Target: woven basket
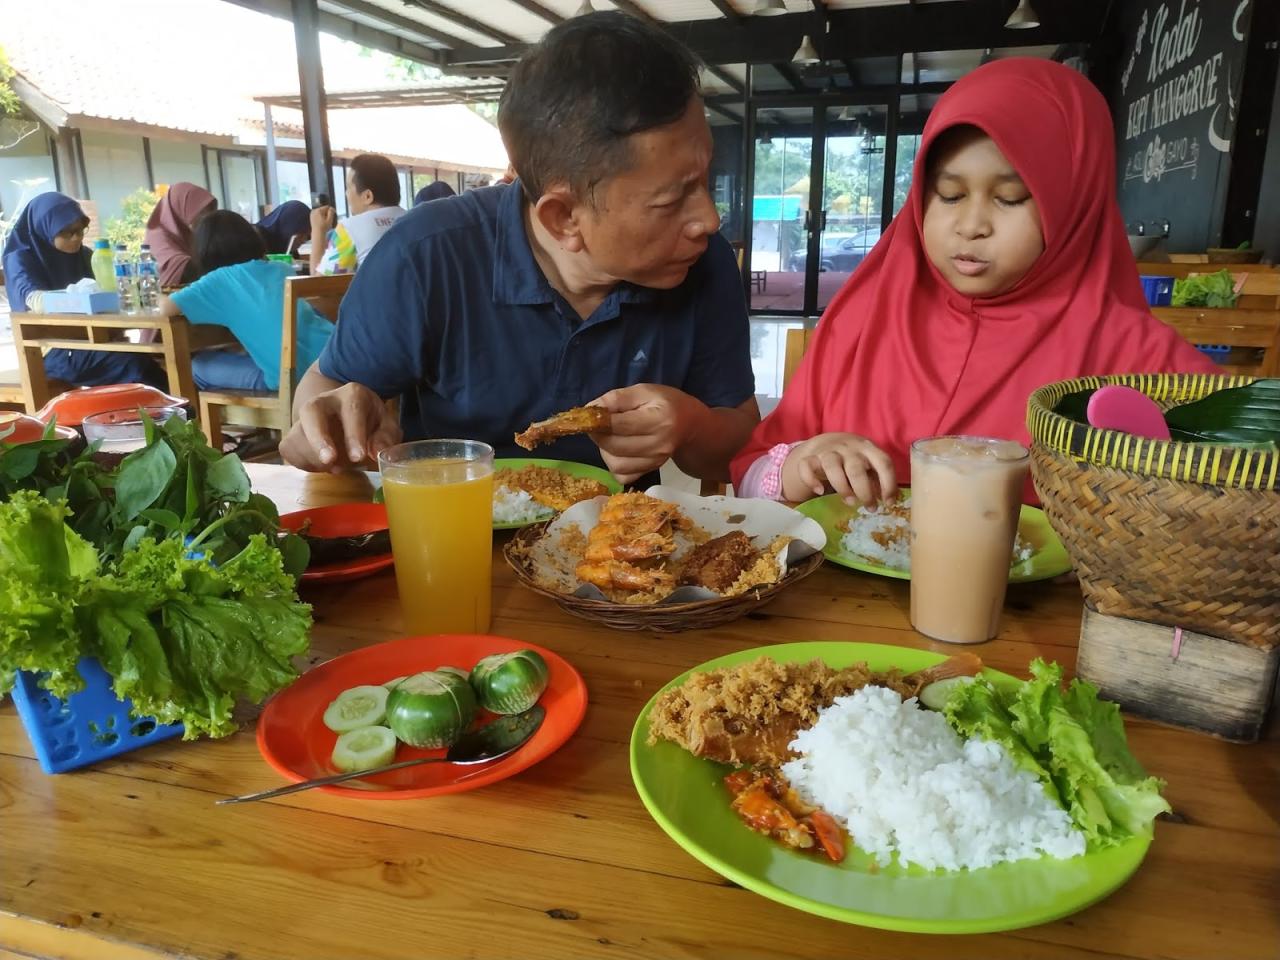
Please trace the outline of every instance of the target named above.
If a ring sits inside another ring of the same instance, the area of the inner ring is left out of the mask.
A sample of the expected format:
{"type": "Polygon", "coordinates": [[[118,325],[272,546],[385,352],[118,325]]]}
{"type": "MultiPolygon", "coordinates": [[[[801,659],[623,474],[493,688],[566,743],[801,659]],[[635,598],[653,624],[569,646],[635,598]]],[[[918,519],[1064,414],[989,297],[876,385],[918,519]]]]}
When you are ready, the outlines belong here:
{"type": "Polygon", "coordinates": [[[1255,378],[1182,374],[1090,377],[1051,384],[1033,393],[1029,401],[1028,426],[1032,439],[1032,473],[1048,519],[1071,556],[1088,604],[1101,613],[1193,630],[1269,650],[1280,641],[1280,453],[1228,446],[1151,440],[1114,431],[1092,428],[1051,411],[1066,394],[1115,383],[1137,388],[1164,407],[1196,400],[1222,389],[1248,384],[1255,378]]]}
{"type": "Polygon", "coordinates": [[[544,533],[550,521],[522,527],[503,548],[504,556],[522,584],[537,593],[550,598],[571,614],[621,630],[673,633],[718,626],[732,621],[768,603],[777,593],[810,575],[820,567],[824,558],[819,550],[788,568],[786,575],[776,583],[754,589],[740,595],[681,603],[625,604],[577,597],[547,589],[536,581],[529,549],[544,533]]]}

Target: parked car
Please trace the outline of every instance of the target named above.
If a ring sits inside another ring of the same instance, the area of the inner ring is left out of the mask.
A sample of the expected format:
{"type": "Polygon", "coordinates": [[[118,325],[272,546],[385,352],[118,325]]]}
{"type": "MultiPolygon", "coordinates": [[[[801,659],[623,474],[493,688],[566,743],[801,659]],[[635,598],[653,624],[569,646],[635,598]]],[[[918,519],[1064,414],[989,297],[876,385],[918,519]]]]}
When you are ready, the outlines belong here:
{"type": "MultiPolygon", "coordinates": [[[[824,234],[821,239],[821,250],[820,271],[850,272],[859,264],[879,239],[881,234],[880,226],[875,226],[854,234],[824,234]]],[[[807,257],[806,252],[802,251],[792,255],[790,262],[790,269],[795,272],[805,272],[807,257]]]]}

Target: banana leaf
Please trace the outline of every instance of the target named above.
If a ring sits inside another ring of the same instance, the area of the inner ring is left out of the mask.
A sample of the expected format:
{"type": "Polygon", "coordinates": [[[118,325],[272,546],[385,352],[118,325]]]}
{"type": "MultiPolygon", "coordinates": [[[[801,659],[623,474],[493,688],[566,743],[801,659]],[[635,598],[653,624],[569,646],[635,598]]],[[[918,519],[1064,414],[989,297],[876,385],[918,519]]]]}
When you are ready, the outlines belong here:
{"type": "Polygon", "coordinates": [[[1052,411],[1077,422],[1088,425],[1087,409],[1089,401],[1095,391],[1094,389],[1090,389],[1065,394],[1054,407],[1052,411]]]}
{"type": "Polygon", "coordinates": [[[1242,445],[1280,445],[1280,378],[1260,379],[1246,386],[1220,390],[1200,400],[1174,407],[1166,412],[1165,418],[1174,440],[1242,445]]]}

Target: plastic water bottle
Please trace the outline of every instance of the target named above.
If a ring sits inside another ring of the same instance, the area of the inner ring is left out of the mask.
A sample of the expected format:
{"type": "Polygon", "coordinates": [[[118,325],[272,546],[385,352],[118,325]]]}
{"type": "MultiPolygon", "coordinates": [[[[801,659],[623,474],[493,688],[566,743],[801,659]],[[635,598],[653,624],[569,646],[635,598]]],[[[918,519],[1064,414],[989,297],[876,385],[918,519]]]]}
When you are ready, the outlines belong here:
{"type": "Polygon", "coordinates": [[[137,280],[139,305],[142,312],[148,314],[158,314],[160,310],[160,288],[157,263],[148,244],[141,244],[140,255],[137,264],[137,280]]]}
{"type": "Polygon", "coordinates": [[[94,248],[91,257],[91,270],[100,290],[106,292],[111,291],[115,285],[114,260],[109,239],[97,239],[94,244],[94,248]]]}
{"type": "Polygon", "coordinates": [[[123,244],[118,244],[115,249],[114,266],[116,282],[116,287],[119,297],[119,309],[122,314],[129,315],[135,315],[139,313],[139,305],[137,293],[134,263],[128,252],[127,247],[123,244]]]}

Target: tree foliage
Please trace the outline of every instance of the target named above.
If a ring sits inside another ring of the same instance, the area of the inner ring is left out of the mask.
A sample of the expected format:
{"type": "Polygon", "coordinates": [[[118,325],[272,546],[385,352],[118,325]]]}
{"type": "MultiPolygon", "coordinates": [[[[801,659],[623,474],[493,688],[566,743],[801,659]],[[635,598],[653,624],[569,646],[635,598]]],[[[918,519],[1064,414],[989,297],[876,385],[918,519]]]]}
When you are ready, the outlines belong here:
{"type": "Polygon", "coordinates": [[[8,60],[3,47],[0,47],[0,116],[12,116],[18,114],[21,108],[21,104],[16,93],[13,89],[10,82],[15,74],[14,70],[8,60]]]}
{"type": "Polygon", "coordinates": [[[114,248],[117,244],[125,244],[131,253],[136,255],[143,240],[147,220],[161,198],[161,193],[143,187],[133,192],[123,199],[121,207],[121,215],[106,222],[105,233],[114,248]]]}

